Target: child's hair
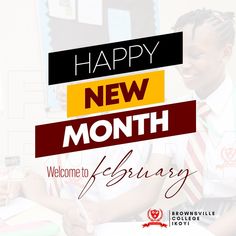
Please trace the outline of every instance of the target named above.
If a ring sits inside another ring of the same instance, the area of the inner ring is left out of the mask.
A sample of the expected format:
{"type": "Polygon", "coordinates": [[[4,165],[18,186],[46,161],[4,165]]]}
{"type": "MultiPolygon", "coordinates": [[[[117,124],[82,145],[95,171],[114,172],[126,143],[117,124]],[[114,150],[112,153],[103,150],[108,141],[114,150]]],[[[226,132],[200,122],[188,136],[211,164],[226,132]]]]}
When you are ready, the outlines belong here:
{"type": "Polygon", "coordinates": [[[229,43],[233,45],[234,43],[235,32],[234,25],[234,13],[232,12],[225,12],[215,11],[207,9],[199,9],[192,11],[185,14],[178,18],[177,22],[173,28],[176,31],[182,29],[185,25],[189,24],[193,24],[193,38],[196,28],[204,23],[208,23],[212,25],[219,36],[218,39],[222,45],[229,43]]]}

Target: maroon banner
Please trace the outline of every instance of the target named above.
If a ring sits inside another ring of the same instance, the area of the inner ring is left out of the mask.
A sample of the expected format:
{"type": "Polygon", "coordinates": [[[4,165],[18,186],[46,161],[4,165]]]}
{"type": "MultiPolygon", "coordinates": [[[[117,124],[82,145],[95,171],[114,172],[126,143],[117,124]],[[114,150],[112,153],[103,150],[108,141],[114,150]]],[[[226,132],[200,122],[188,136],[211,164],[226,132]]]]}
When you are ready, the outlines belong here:
{"type": "Polygon", "coordinates": [[[152,225],[156,225],[167,228],[168,225],[164,223],[158,222],[151,222],[141,225],[144,227],[142,228],[148,227],[152,225]]]}
{"type": "Polygon", "coordinates": [[[190,101],[179,103],[166,105],[110,114],[60,122],[36,126],[35,131],[36,135],[35,146],[35,154],[36,158],[45,156],[65,153],[96,148],[133,142],[159,138],[195,132],[196,130],[196,101],[190,101]]]}

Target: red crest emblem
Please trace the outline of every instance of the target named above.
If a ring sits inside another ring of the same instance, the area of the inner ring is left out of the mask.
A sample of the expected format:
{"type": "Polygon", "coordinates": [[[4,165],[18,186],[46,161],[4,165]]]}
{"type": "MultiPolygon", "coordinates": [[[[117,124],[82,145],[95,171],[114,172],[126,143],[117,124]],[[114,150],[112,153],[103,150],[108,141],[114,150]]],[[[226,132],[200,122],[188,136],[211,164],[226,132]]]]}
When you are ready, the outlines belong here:
{"type": "Polygon", "coordinates": [[[145,224],[143,224],[143,228],[145,227],[149,227],[151,225],[158,225],[162,227],[167,227],[167,224],[164,224],[159,221],[163,218],[163,212],[160,208],[159,210],[153,209],[149,209],[147,213],[147,217],[149,218],[150,222],[145,224]]]}

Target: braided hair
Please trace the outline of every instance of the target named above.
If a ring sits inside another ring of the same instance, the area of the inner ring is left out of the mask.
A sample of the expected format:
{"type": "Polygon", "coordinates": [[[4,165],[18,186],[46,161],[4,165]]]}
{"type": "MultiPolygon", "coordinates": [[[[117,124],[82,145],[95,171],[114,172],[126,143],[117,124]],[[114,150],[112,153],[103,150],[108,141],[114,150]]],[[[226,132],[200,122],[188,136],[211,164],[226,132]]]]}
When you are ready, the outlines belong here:
{"type": "Polygon", "coordinates": [[[234,13],[232,12],[225,12],[215,11],[207,9],[197,9],[197,10],[187,13],[178,18],[177,22],[173,28],[176,31],[183,28],[185,25],[189,24],[193,24],[193,38],[197,27],[205,23],[207,23],[211,24],[215,31],[218,35],[218,39],[222,46],[228,43],[232,45],[234,44],[235,33],[234,24],[234,13]]]}

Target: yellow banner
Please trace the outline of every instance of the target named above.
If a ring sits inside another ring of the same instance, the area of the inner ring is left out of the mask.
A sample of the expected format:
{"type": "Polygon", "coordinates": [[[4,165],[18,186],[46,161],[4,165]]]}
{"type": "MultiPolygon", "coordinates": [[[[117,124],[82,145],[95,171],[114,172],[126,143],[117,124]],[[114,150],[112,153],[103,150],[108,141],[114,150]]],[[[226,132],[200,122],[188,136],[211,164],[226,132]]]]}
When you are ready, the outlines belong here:
{"type": "Polygon", "coordinates": [[[164,102],[164,71],[156,71],[158,72],[153,72],[127,76],[116,78],[96,81],[70,85],[67,86],[67,117],[71,117],[90,114],[122,109],[164,102]]]}

